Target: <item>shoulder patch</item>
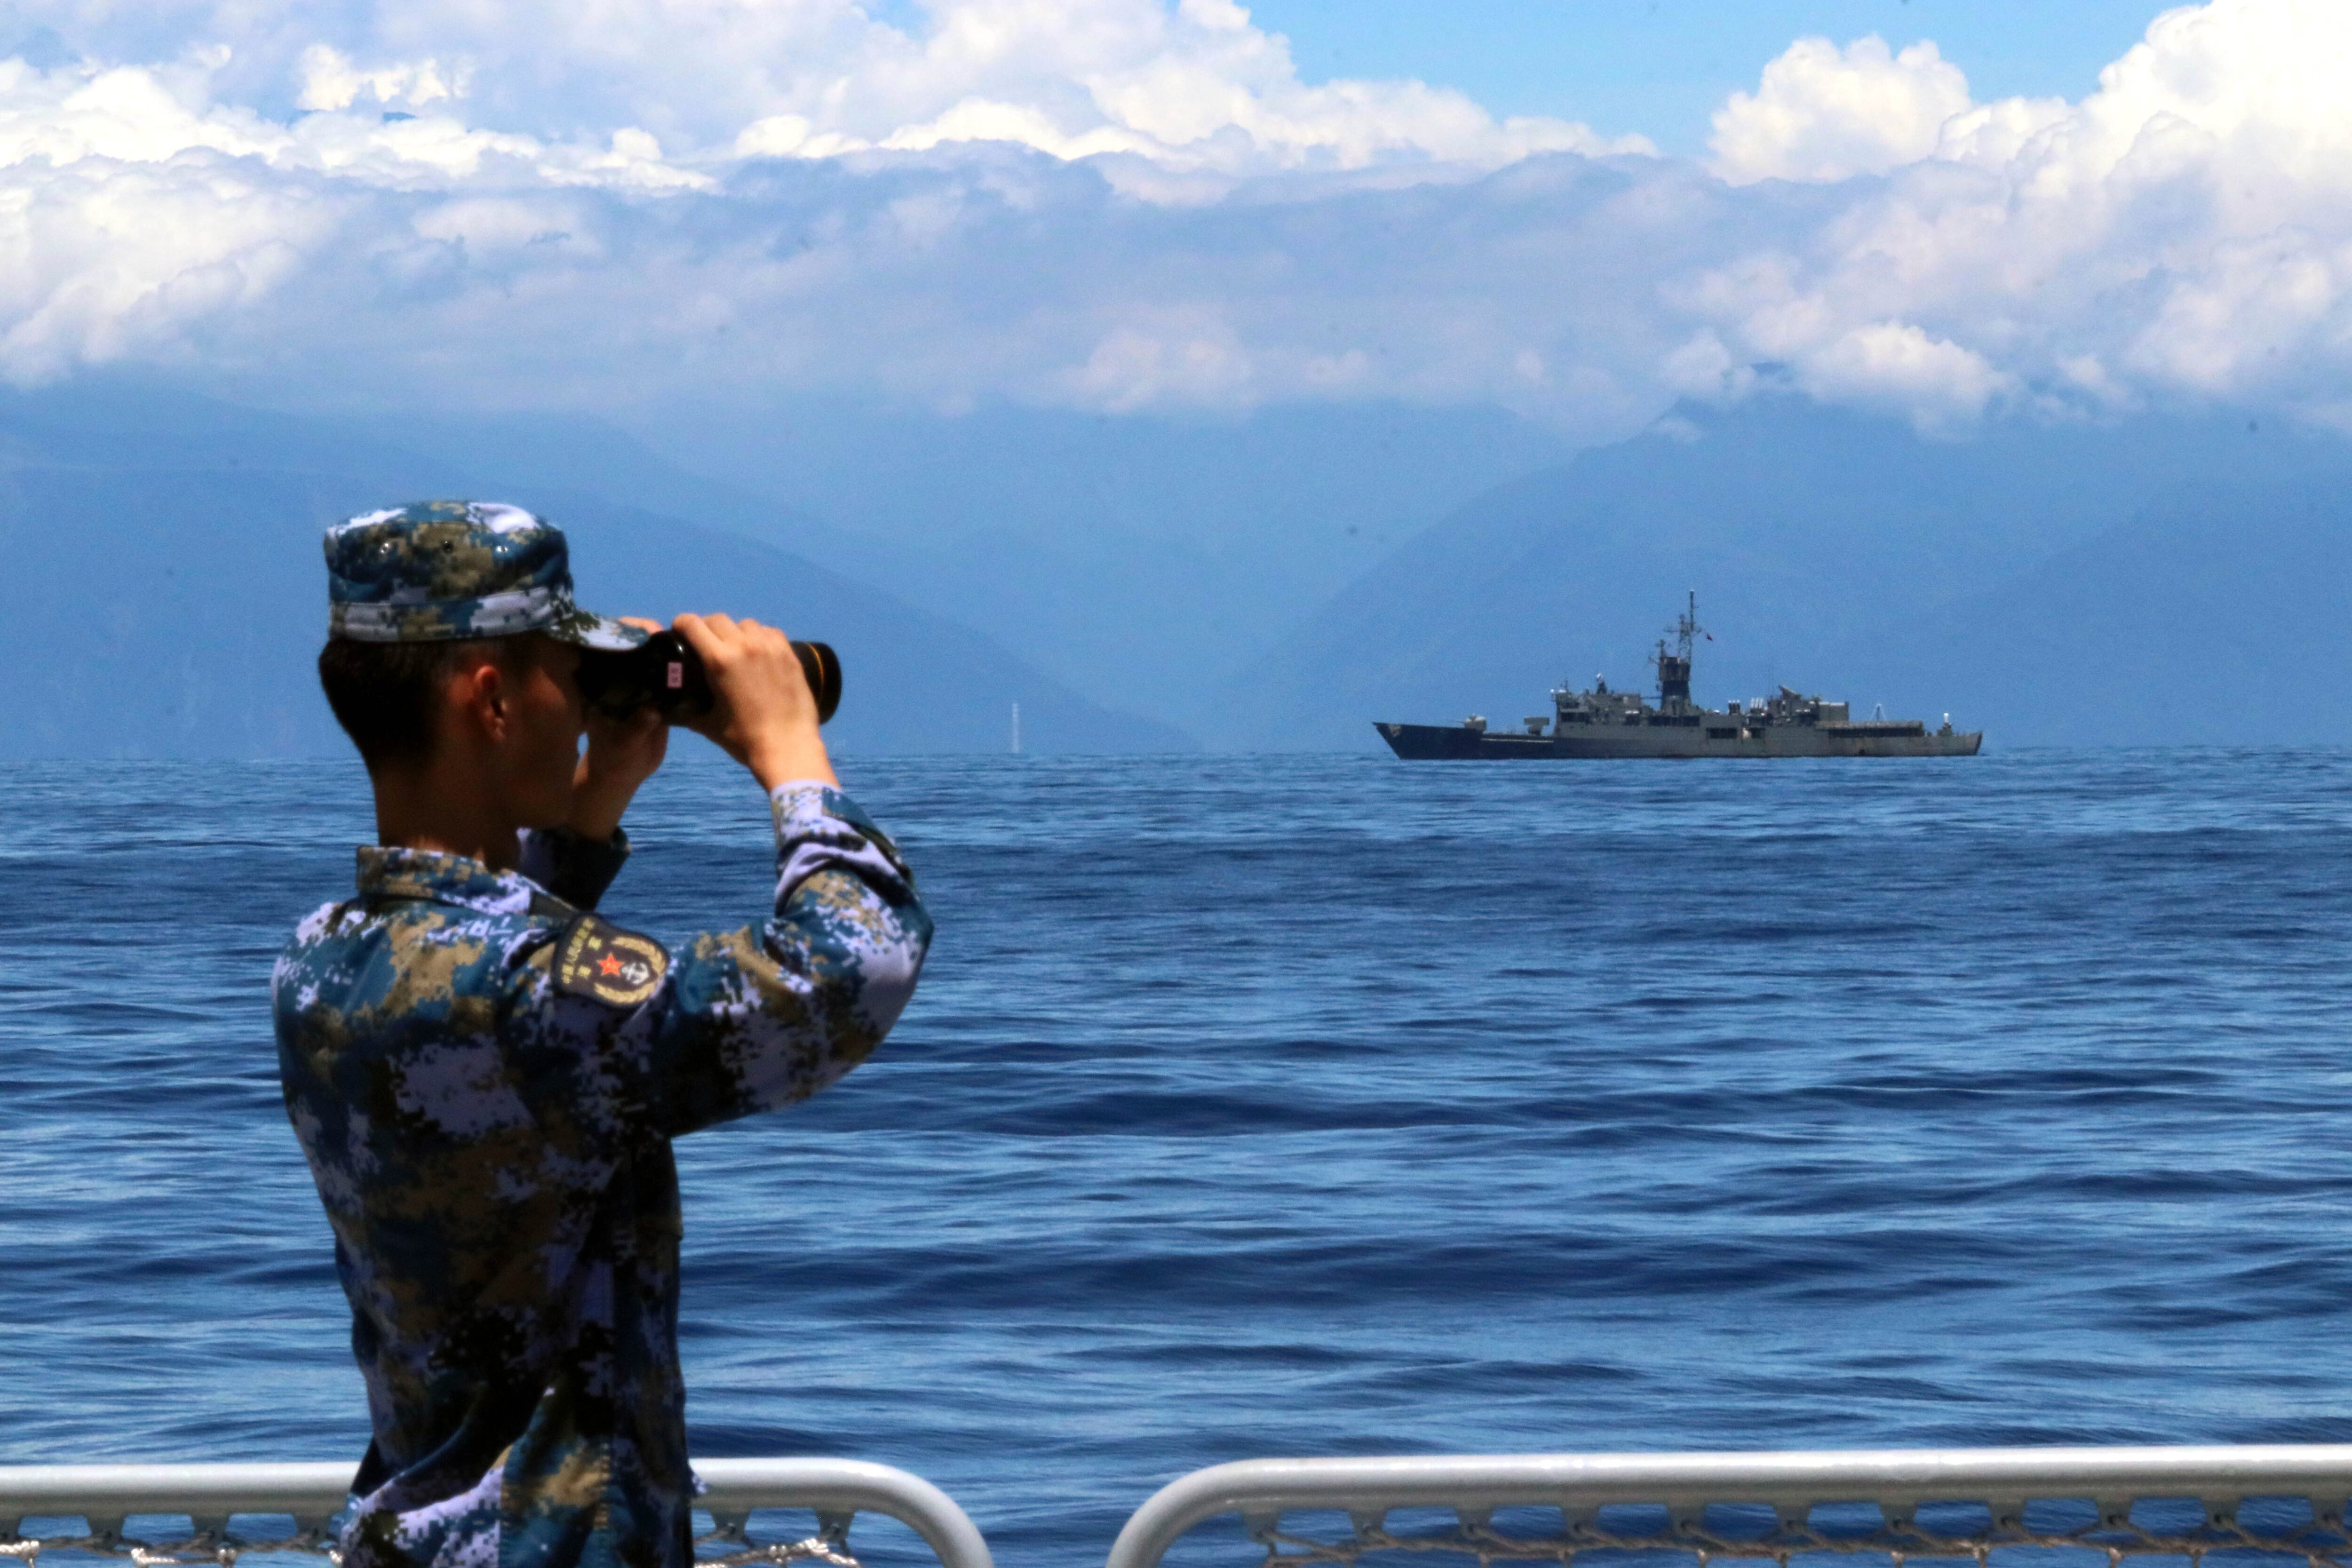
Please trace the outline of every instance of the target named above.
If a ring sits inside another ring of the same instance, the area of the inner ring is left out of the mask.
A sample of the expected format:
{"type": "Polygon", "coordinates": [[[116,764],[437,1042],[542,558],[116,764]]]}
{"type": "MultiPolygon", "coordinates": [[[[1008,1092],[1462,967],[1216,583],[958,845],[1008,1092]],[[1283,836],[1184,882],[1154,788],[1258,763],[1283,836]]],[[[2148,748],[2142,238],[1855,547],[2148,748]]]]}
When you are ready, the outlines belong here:
{"type": "Polygon", "coordinates": [[[557,990],[617,1006],[634,1006],[652,997],[667,973],[671,959],[664,948],[652,939],[617,928],[592,914],[583,914],[564,932],[556,948],[552,974],[557,990]]]}

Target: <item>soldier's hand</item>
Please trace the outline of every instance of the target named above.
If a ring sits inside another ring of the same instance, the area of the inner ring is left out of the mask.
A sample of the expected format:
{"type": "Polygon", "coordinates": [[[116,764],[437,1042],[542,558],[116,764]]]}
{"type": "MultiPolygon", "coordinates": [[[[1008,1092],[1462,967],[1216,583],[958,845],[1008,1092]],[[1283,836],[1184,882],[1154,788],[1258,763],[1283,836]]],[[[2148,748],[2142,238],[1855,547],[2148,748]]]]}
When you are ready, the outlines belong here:
{"type": "Polygon", "coordinates": [[[837,784],[819,732],[816,704],[798,659],[782,632],[752,620],[688,614],[677,616],[673,627],[701,657],[713,691],[714,704],[709,714],[687,723],[749,768],[765,789],[793,779],[837,784]]]}

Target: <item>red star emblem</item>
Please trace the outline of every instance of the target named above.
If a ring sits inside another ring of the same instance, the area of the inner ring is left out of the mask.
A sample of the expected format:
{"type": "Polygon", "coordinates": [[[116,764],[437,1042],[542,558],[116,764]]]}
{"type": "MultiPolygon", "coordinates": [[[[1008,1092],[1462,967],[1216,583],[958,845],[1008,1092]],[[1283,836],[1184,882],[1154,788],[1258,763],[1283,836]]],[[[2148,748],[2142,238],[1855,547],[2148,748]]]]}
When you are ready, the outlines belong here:
{"type": "Polygon", "coordinates": [[[622,972],[623,966],[620,961],[610,952],[602,957],[598,966],[600,973],[604,976],[618,976],[622,972]]]}

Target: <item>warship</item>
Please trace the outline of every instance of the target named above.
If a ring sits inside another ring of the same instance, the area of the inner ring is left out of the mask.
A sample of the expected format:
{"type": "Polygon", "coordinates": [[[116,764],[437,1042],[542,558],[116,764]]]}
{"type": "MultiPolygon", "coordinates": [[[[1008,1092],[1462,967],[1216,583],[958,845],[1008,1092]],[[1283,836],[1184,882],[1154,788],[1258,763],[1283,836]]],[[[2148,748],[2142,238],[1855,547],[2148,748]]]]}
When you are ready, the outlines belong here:
{"type": "Polygon", "coordinates": [[[1673,627],[1674,647],[1661,637],[1654,656],[1659,696],[1654,708],[1641,693],[1612,690],[1602,677],[1584,690],[1554,689],[1554,713],[1524,718],[1523,731],[1491,732],[1484,716],[1473,715],[1455,726],[1375,721],[1375,728],[1401,760],[1887,756],[1971,756],[1980,749],[1982,731],[1954,731],[1948,714],[1934,732],[1920,720],[1852,719],[1846,702],[1832,702],[1781,686],[1777,695],[1712,710],[1696,707],[1690,698],[1695,637],[1705,634],[1696,623],[1695,590],[1673,627]]]}

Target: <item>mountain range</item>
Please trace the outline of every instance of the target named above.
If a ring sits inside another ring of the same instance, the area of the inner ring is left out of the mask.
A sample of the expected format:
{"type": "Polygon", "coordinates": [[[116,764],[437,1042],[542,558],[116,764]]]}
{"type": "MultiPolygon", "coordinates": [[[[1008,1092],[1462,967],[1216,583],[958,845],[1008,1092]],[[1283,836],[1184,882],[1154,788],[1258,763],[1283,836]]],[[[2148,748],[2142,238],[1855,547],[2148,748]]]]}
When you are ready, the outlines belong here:
{"type": "Polygon", "coordinates": [[[1556,681],[1646,689],[1648,654],[1692,590],[1711,639],[1699,645],[1696,695],[1710,704],[1768,694],[1783,683],[1893,714],[1986,729],[1990,745],[2302,742],[2352,737],[2335,700],[2312,689],[2352,660],[2345,540],[2352,539],[2352,454],[2337,438],[2225,417],[2138,419],[2105,427],[2011,425],[1961,441],[1925,439],[1899,424],[1782,397],[1726,410],[1683,409],[1642,436],[1500,486],[1440,521],[1334,597],[1274,649],[1225,683],[1231,743],[1247,747],[1375,747],[1370,719],[1450,721],[1474,710],[1506,722],[1546,711],[1556,681]]]}
{"type": "MultiPolygon", "coordinates": [[[[311,675],[326,615],[319,534],[336,519],[390,501],[436,495],[522,496],[567,528],[583,603],[624,614],[734,606],[835,645],[844,659],[845,700],[830,734],[845,752],[1003,751],[1016,702],[1027,743],[1045,751],[1179,751],[1198,745],[1181,730],[1089,702],[989,637],[761,540],[553,481],[576,475],[549,467],[550,431],[519,421],[502,456],[493,422],[469,426],[470,439],[435,451],[430,421],[372,431],[339,422],[236,408],[184,395],[104,390],[0,399],[0,548],[11,568],[0,580],[0,655],[14,676],[0,721],[0,757],[335,755],[345,749],[311,675]]],[[[641,492],[710,501],[723,488],[669,472],[642,451],[627,466],[641,492]]],[[[605,431],[606,458],[628,444],[605,431]]]]}
{"type": "Polygon", "coordinates": [[[182,391],[99,382],[0,395],[0,650],[16,677],[0,721],[0,757],[320,754],[342,749],[309,673],[324,620],[317,532],[350,511],[425,495],[494,495],[553,515],[572,534],[583,602],[623,613],[729,606],[833,642],[844,654],[849,694],[832,734],[847,752],[1003,751],[1016,702],[1027,746],[1039,751],[1320,750],[1375,747],[1370,720],[1541,713],[1558,680],[1647,686],[1647,652],[1694,589],[1704,626],[1696,693],[1710,703],[1790,685],[1897,714],[1985,728],[1989,744],[2315,742],[2345,737],[2349,448],[2336,437],[2219,415],[2141,415],[2104,426],[2001,422],[1958,440],[1781,394],[1675,411],[1627,441],[1579,452],[1502,413],[1339,406],[1191,424],[998,408],[955,414],[829,408],[633,430],[571,415],[325,415],[236,407],[182,391]]]}

